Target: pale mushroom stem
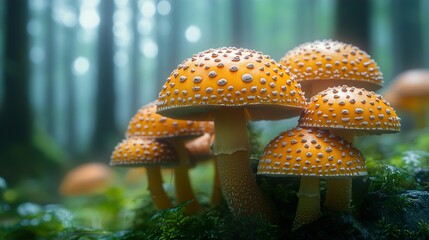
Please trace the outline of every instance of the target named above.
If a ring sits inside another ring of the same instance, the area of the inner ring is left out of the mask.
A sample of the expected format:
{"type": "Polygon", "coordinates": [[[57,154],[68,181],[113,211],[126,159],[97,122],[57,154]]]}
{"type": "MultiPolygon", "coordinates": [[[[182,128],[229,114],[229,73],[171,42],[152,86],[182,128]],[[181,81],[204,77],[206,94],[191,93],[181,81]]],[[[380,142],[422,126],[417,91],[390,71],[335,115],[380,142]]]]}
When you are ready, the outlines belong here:
{"type": "Polygon", "coordinates": [[[321,215],[320,208],[320,199],[319,178],[317,177],[301,177],[300,184],[300,188],[297,194],[298,198],[298,204],[296,213],[292,228],[293,231],[304,225],[314,221],[318,219],[321,215]]]}
{"type": "Polygon", "coordinates": [[[217,163],[216,156],[214,162],[213,160],[214,166],[214,171],[213,186],[211,196],[211,204],[213,205],[219,205],[222,199],[221,185],[217,163]]]}
{"type": "MultiPolygon", "coordinates": [[[[325,202],[324,206],[330,209],[338,211],[350,211],[351,200],[352,196],[352,179],[345,177],[343,178],[327,178],[327,188],[325,202]]],[[[330,132],[335,135],[340,137],[350,143],[353,143],[355,136],[354,130],[340,129],[331,129],[330,132]]]]}
{"type": "Polygon", "coordinates": [[[329,178],[327,181],[327,189],[325,201],[325,207],[333,210],[340,211],[350,211],[351,198],[352,190],[352,178],[329,178]]]}
{"type": "Polygon", "coordinates": [[[249,145],[248,134],[246,124],[246,115],[244,110],[237,109],[227,110],[222,110],[214,114],[215,134],[214,153],[217,158],[217,162],[223,195],[229,207],[233,214],[241,216],[260,215],[267,219],[271,219],[271,214],[269,201],[263,196],[262,192],[257,183],[251,168],[249,157],[249,145]]]}
{"type": "Polygon", "coordinates": [[[152,199],[157,209],[157,210],[161,210],[169,208],[172,208],[173,206],[171,202],[163,188],[162,184],[162,180],[160,168],[159,166],[154,166],[150,167],[147,167],[148,187],[149,190],[151,194],[152,199]]]}
{"type": "Polygon", "coordinates": [[[190,200],[193,200],[185,208],[184,213],[187,215],[191,215],[197,213],[201,208],[201,207],[195,196],[191,183],[189,176],[189,172],[190,160],[189,154],[185,147],[185,143],[180,140],[173,140],[169,141],[175,150],[180,160],[180,165],[174,168],[175,182],[175,186],[177,202],[180,203],[190,200]]]}

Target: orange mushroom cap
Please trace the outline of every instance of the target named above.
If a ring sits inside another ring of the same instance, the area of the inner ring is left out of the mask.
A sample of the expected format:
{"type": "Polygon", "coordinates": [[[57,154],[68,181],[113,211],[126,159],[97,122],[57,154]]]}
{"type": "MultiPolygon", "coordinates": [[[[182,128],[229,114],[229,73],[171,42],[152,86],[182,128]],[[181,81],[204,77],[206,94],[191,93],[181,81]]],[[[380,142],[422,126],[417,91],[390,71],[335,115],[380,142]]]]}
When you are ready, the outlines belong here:
{"type": "Polygon", "coordinates": [[[400,120],[395,111],[383,97],[371,91],[359,88],[344,86],[339,87],[329,88],[312,97],[307,108],[302,114],[299,120],[299,127],[314,127],[326,129],[346,129],[355,130],[356,135],[363,135],[368,133],[375,134],[392,133],[400,131],[400,120]]]}
{"type": "Polygon", "coordinates": [[[341,138],[334,135],[325,130],[311,129],[306,129],[298,127],[282,133],[270,142],[266,147],[259,161],[257,174],[261,175],[278,176],[290,175],[293,176],[316,176],[321,177],[334,176],[338,177],[347,176],[362,176],[367,175],[364,159],[360,151],[341,138]]]}
{"type": "Polygon", "coordinates": [[[114,174],[112,170],[104,164],[100,163],[88,163],[81,165],[74,168],[67,173],[63,179],[60,184],[60,192],[62,195],[69,196],[87,195],[95,193],[103,189],[111,183],[114,178],[114,174]]]}
{"type": "Polygon", "coordinates": [[[214,127],[212,122],[206,121],[200,121],[180,120],[168,118],[160,115],[156,113],[156,102],[154,101],[140,108],[130,121],[128,127],[126,134],[127,137],[144,137],[162,139],[180,137],[196,137],[202,135],[207,132],[212,133],[214,132],[214,127]]]}
{"type": "Polygon", "coordinates": [[[110,165],[117,166],[140,166],[163,165],[168,165],[177,164],[178,162],[174,149],[168,144],[164,142],[160,142],[152,139],[132,138],[128,138],[119,143],[115,148],[112,154],[111,159],[110,165]]]}
{"type": "Polygon", "coordinates": [[[392,106],[402,109],[407,109],[420,108],[416,105],[424,105],[428,107],[429,103],[429,70],[425,69],[412,69],[414,70],[409,70],[402,73],[395,78],[385,93],[385,98],[390,102],[392,106]]]}
{"type": "Polygon", "coordinates": [[[285,56],[280,59],[280,63],[285,66],[302,86],[305,92],[311,81],[330,80],[338,81],[334,85],[347,85],[364,88],[375,91],[381,88],[383,84],[383,78],[382,73],[374,60],[364,51],[353,45],[331,40],[318,41],[305,43],[287,52],[285,56]]]}
{"type": "Polygon", "coordinates": [[[299,85],[289,75],[282,65],[278,64],[268,56],[254,50],[231,48],[226,48],[211,49],[201,52],[186,60],[173,71],[163,86],[158,98],[158,113],[172,118],[183,119],[212,120],[212,112],[218,109],[229,107],[236,108],[246,108],[249,118],[253,120],[273,119],[280,119],[295,116],[306,106],[306,101],[299,85]]]}
{"type": "Polygon", "coordinates": [[[190,157],[195,164],[195,162],[199,162],[211,159],[215,156],[211,147],[214,141],[214,134],[205,133],[205,134],[186,143],[185,146],[187,150],[189,153],[190,157]]]}

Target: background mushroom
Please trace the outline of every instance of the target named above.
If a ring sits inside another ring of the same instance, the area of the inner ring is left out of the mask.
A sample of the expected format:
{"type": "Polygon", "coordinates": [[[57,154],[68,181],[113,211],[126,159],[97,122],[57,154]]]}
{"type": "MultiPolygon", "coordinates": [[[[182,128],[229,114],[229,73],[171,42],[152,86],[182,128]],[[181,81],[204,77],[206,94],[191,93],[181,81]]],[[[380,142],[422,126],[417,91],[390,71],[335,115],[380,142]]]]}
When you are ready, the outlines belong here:
{"type": "Polygon", "coordinates": [[[217,205],[221,202],[222,196],[221,189],[221,185],[219,176],[217,166],[213,152],[212,147],[214,140],[214,134],[205,133],[205,134],[195,139],[191,140],[184,145],[189,152],[192,163],[196,163],[208,160],[213,160],[214,176],[213,180],[213,184],[211,196],[211,205],[217,205]]]}
{"type": "MultiPolygon", "coordinates": [[[[301,176],[300,188],[298,194],[299,200],[297,210],[292,229],[294,230],[305,224],[309,223],[320,217],[320,196],[319,177],[334,178],[350,178],[354,176],[363,176],[367,175],[365,163],[362,155],[359,150],[355,148],[341,138],[333,135],[327,131],[315,129],[304,129],[298,127],[282,133],[271,141],[266,147],[260,159],[258,166],[258,174],[272,177],[301,176]]],[[[348,194],[341,191],[341,189],[337,189],[339,195],[344,194],[348,194]]]]}
{"type": "Polygon", "coordinates": [[[268,214],[270,208],[268,202],[263,196],[256,182],[250,167],[248,134],[246,125],[248,120],[273,120],[291,117],[299,114],[306,105],[305,99],[299,85],[290,77],[283,67],[268,56],[254,50],[231,48],[220,48],[218,49],[210,49],[199,53],[184,61],[171,73],[159,94],[157,108],[159,114],[178,119],[213,120],[215,125],[215,133],[214,154],[216,155],[223,194],[232,212],[239,215],[268,214]]]}
{"type": "Polygon", "coordinates": [[[169,144],[150,139],[134,138],[128,138],[118,144],[113,151],[110,164],[113,166],[140,167],[145,167],[147,171],[148,183],[148,188],[151,194],[152,199],[157,209],[160,210],[173,207],[171,202],[164,190],[162,184],[162,179],[160,170],[160,166],[169,166],[177,164],[177,157],[173,148],[169,144]]]}
{"type": "Polygon", "coordinates": [[[321,91],[331,87],[343,85],[353,86],[370,90],[375,91],[381,88],[383,84],[383,78],[378,66],[374,60],[364,51],[353,45],[333,40],[324,40],[305,43],[293,49],[280,59],[280,63],[286,67],[301,85],[304,92],[308,99],[321,91]]]}
{"type": "Polygon", "coordinates": [[[102,163],[93,162],[80,165],[72,169],[65,175],[60,184],[59,190],[62,195],[67,196],[71,196],[88,195],[98,193],[104,189],[112,183],[114,179],[114,173],[109,167],[102,163]]]}
{"type": "MultiPolygon", "coordinates": [[[[343,86],[337,87],[329,88],[312,97],[306,109],[299,119],[298,127],[312,127],[324,129],[328,129],[334,134],[341,137],[352,144],[356,135],[378,135],[386,133],[395,133],[400,131],[400,124],[399,119],[394,109],[379,95],[373,92],[360,88],[343,86]]],[[[325,206],[332,209],[345,211],[349,210],[351,200],[351,179],[347,178],[343,179],[332,179],[328,180],[327,191],[325,206]],[[336,189],[342,189],[350,193],[348,198],[344,198],[344,195],[338,197],[336,189]]]]}
{"type": "Polygon", "coordinates": [[[180,162],[180,164],[174,168],[174,174],[175,178],[174,182],[177,200],[180,203],[190,200],[192,201],[185,209],[185,214],[192,214],[198,212],[200,208],[200,205],[196,198],[191,185],[188,170],[192,165],[189,153],[185,146],[187,142],[200,136],[206,133],[213,133],[213,123],[206,121],[187,121],[168,118],[160,115],[156,113],[156,107],[155,102],[152,102],[140,108],[130,121],[128,127],[126,134],[127,137],[153,138],[162,141],[168,142],[176,151],[180,162]]]}
{"type": "Polygon", "coordinates": [[[429,69],[413,69],[402,73],[395,78],[387,90],[384,92],[386,100],[388,100],[395,109],[412,113],[414,117],[416,127],[421,129],[428,126],[429,98],[429,69]]]}

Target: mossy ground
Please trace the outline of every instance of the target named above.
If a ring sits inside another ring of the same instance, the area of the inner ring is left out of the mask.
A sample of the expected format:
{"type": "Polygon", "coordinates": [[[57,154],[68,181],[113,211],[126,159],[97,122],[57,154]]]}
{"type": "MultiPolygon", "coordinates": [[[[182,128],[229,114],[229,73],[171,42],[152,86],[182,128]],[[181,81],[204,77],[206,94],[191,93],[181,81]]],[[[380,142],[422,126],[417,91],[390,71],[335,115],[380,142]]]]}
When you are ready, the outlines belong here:
{"type": "MultiPolygon", "coordinates": [[[[332,212],[322,207],[323,215],[319,220],[305,226],[294,232],[290,231],[297,203],[298,178],[282,179],[278,178],[258,177],[258,181],[265,194],[271,198],[277,214],[277,222],[268,223],[257,217],[234,217],[224,202],[216,206],[210,204],[210,197],[213,165],[209,162],[196,167],[191,173],[196,194],[203,207],[201,213],[195,216],[187,216],[183,214],[183,207],[188,203],[183,203],[174,208],[158,212],[151,203],[144,177],[133,183],[127,182],[125,169],[118,170],[119,178],[115,184],[100,194],[82,197],[70,197],[61,199],[60,204],[38,204],[22,201],[12,201],[9,195],[15,191],[0,180],[0,239],[162,239],[389,239],[429,239],[429,223],[426,218],[411,212],[416,210],[429,212],[429,206],[418,205],[428,196],[429,186],[429,130],[395,136],[372,136],[356,142],[366,157],[369,174],[369,178],[357,178],[353,180],[353,206],[351,212],[332,212]],[[368,212],[375,213],[380,215],[368,215],[368,212]],[[402,218],[407,215],[406,223],[402,218]]],[[[263,146],[258,140],[261,133],[253,130],[251,136],[254,151],[252,155],[254,170],[257,157],[263,146]]],[[[172,176],[167,172],[164,176],[166,191],[174,202],[172,176]]],[[[322,200],[325,192],[324,181],[321,185],[322,200]]]]}

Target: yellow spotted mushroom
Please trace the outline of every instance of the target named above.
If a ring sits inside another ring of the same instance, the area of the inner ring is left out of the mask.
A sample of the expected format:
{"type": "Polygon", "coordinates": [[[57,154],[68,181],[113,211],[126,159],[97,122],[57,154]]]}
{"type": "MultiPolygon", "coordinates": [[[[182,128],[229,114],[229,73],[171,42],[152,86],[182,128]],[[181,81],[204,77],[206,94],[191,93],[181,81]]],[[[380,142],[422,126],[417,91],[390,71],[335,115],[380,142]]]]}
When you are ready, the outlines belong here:
{"type": "Polygon", "coordinates": [[[215,125],[215,133],[214,152],[216,156],[223,194],[232,212],[237,215],[251,215],[258,214],[269,215],[269,203],[264,197],[256,182],[250,167],[249,152],[249,143],[246,123],[251,120],[271,120],[282,119],[298,115],[306,105],[306,100],[299,85],[288,74],[284,67],[260,52],[242,48],[224,47],[226,48],[210,49],[196,54],[182,62],[170,75],[159,94],[157,106],[158,113],[171,118],[201,120],[213,120],[215,125]]]}
{"type": "MultiPolygon", "coordinates": [[[[364,159],[359,150],[355,148],[349,143],[341,138],[328,132],[329,131],[310,128],[306,129],[298,127],[282,133],[272,140],[266,147],[259,161],[257,174],[273,177],[299,176],[301,180],[298,194],[299,200],[295,217],[292,228],[294,230],[319,218],[321,214],[320,211],[320,198],[319,177],[338,179],[367,175],[364,159]]],[[[347,196],[348,192],[338,192],[347,196]]]]}
{"type": "Polygon", "coordinates": [[[286,67],[301,85],[303,90],[308,98],[327,88],[342,85],[346,85],[353,86],[375,91],[381,88],[383,84],[383,77],[376,62],[372,59],[370,55],[356,46],[333,40],[324,40],[305,43],[289,51],[280,59],[280,63],[286,67]]]}
{"type": "MultiPolygon", "coordinates": [[[[395,133],[400,131],[400,120],[395,111],[388,102],[384,100],[382,96],[370,91],[360,88],[344,86],[329,88],[312,97],[307,108],[302,114],[298,121],[298,126],[303,127],[313,127],[323,129],[328,129],[334,134],[341,137],[349,142],[353,143],[355,136],[366,135],[378,135],[388,133],[395,133]]],[[[351,179],[349,178],[328,180],[327,191],[325,206],[332,209],[344,211],[348,211],[350,206],[351,198],[342,198],[336,194],[338,188],[351,193],[351,179]]]]}
{"type": "Polygon", "coordinates": [[[162,177],[161,175],[160,166],[169,166],[177,164],[176,152],[174,150],[169,144],[151,139],[147,139],[132,137],[124,140],[117,145],[114,150],[111,157],[110,165],[114,166],[137,167],[145,167],[147,171],[148,184],[148,188],[151,194],[152,199],[157,209],[160,210],[173,207],[169,199],[162,186],[162,177]]]}
{"type": "Polygon", "coordinates": [[[174,182],[177,200],[180,203],[190,200],[193,200],[185,207],[185,214],[194,214],[200,210],[200,205],[197,200],[191,186],[188,170],[192,164],[191,161],[190,154],[186,147],[186,143],[195,139],[207,133],[213,133],[213,123],[208,121],[177,120],[162,116],[156,113],[156,106],[155,102],[152,102],[140,108],[130,121],[128,127],[126,135],[128,137],[153,138],[162,141],[168,142],[175,150],[177,152],[180,164],[174,168],[175,181],[174,182]]]}

